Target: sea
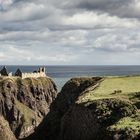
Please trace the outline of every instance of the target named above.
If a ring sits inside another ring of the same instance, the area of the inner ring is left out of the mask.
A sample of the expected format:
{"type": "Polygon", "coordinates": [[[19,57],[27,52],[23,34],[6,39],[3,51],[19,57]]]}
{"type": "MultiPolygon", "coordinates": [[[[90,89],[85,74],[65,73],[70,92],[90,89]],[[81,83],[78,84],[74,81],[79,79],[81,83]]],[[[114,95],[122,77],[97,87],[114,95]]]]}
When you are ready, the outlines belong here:
{"type": "MultiPolygon", "coordinates": [[[[90,66],[85,65],[63,66],[46,66],[48,65],[44,66],[43,67],[46,67],[46,74],[53,79],[57,86],[59,91],[60,91],[64,84],[69,80],[74,77],[79,77],[96,76],[115,76],[135,75],[140,75],[140,65],[127,65],[123,66],[116,65],[114,66],[115,65],[95,66],[90,65],[90,66]]],[[[6,66],[9,72],[15,73],[15,72],[19,67],[22,71],[23,72],[31,72],[36,70],[40,67],[42,67],[43,66],[19,66],[10,65],[6,66]]],[[[1,70],[3,66],[0,66],[0,68],[1,70]]]]}

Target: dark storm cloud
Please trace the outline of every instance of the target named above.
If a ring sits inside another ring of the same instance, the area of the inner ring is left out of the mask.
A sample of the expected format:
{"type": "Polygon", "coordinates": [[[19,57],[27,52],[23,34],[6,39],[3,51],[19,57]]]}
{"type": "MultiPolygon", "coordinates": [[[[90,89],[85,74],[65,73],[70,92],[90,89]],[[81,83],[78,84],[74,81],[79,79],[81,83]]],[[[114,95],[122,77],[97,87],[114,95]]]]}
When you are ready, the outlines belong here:
{"type": "Polygon", "coordinates": [[[84,8],[88,10],[92,10],[96,9],[103,10],[108,10],[119,8],[123,6],[127,7],[128,5],[134,2],[134,0],[85,0],[87,1],[83,0],[79,0],[74,3],[74,1],[72,0],[70,3],[70,1],[63,6],[67,6],[66,7],[84,8]]]}
{"type": "Polygon", "coordinates": [[[133,18],[140,18],[139,11],[140,13],[139,7],[140,9],[140,1],[138,0],[85,0],[87,1],[83,0],[80,0],[76,1],[72,0],[70,1],[65,3],[65,5],[62,1],[62,4],[60,6],[64,8],[83,9],[90,11],[106,12],[112,15],[115,15],[120,17],[133,18]]]}

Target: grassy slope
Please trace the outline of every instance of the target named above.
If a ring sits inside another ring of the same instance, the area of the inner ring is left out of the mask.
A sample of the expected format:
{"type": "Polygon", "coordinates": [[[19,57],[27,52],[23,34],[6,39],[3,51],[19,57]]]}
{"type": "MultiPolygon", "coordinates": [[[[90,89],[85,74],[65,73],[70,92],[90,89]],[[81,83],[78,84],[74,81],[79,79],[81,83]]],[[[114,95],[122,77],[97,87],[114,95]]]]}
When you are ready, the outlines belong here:
{"type": "MultiPolygon", "coordinates": [[[[131,76],[127,77],[105,77],[103,81],[93,90],[90,90],[84,94],[80,97],[78,102],[84,102],[96,100],[100,99],[113,98],[130,101],[132,104],[136,104],[135,105],[140,103],[140,76],[131,76]],[[121,92],[119,93],[114,93],[115,90],[121,90],[121,92]]],[[[137,111],[139,112],[135,115],[128,117],[123,118],[119,120],[116,124],[113,125],[108,129],[121,130],[119,129],[123,130],[127,128],[132,129],[138,133],[140,133],[140,111],[137,111]]]]}
{"type": "Polygon", "coordinates": [[[140,90],[140,76],[134,76],[130,77],[108,77],[104,78],[104,79],[95,90],[89,91],[89,93],[88,94],[84,94],[81,99],[84,102],[90,100],[100,99],[109,98],[119,98],[123,99],[130,100],[134,103],[138,102],[140,101],[136,95],[139,94],[140,90]],[[121,93],[114,93],[115,90],[121,90],[121,93]]]}
{"type": "Polygon", "coordinates": [[[111,126],[111,128],[118,129],[123,129],[127,127],[131,128],[135,130],[140,130],[140,114],[138,114],[135,116],[125,117],[121,119],[115,124],[111,126]]]}

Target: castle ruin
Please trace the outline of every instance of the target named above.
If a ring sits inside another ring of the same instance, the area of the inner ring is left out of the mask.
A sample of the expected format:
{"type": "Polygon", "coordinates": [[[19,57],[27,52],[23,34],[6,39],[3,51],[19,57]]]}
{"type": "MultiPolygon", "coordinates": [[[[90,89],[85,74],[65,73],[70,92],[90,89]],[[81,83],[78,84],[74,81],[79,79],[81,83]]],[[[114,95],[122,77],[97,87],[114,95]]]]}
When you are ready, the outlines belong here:
{"type": "Polygon", "coordinates": [[[12,76],[21,77],[22,79],[27,78],[31,77],[29,78],[31,78],[46,77],[46,72],[45,67],[40,67],[37,71],[26,73],[23,72],[19,69],[18,68],[14,75],[12,73],[8,73],[8,71],[6,67],[4,66],[0,72],[0,76],[6,76],[11,77],[12,76]]]}

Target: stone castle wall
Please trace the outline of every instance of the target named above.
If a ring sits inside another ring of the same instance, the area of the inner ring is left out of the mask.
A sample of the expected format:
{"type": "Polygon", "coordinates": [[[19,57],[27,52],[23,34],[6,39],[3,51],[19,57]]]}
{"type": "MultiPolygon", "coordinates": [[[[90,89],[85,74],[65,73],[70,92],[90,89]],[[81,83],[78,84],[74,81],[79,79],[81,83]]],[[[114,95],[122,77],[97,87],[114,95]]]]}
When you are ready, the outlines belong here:
{"type": "Polygon", "coordinates": [[[22,73],[22,77],[21,75],[22,79],[30,77],[35,78],[42,77],[46,77],[46,73],[44,72],[38,72],[34,73],[22,73]]]}
{"type": "Polygon", "coordinates": [[[24,73],[19,69],[18,68],[16,72],[13,76],[12,72],[10,73],[9,74],[6,68],[7,67],[2,67],[4,68],[0,71],[0,76],[5,76],[10,77],[17,76],[23,78],[21,79],[28,78],[35,78],[42,77],[46,77],[46,72],[45,67],[41,67],[36,71],[28,73],[24,73]]]}

